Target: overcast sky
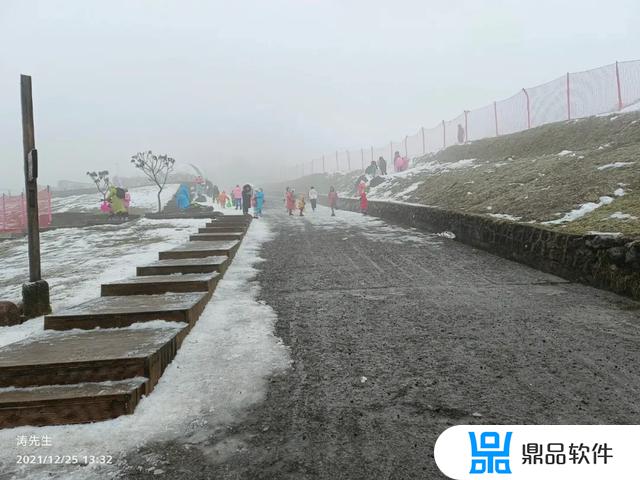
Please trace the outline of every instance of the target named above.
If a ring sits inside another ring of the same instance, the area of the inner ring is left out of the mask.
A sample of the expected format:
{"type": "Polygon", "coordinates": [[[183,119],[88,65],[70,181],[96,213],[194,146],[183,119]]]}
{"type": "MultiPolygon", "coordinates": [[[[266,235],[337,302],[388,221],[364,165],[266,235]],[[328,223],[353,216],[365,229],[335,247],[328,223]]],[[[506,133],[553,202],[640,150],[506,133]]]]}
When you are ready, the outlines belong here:
{"type": "Polygon", "coordinates": [[[468,110],[511,95],[521,88],[552,80],[567,71],[578,71],[614,62],[640,58],[639,0],[434,1],[262,0],[240,1],[150,0],[60,1],[0,0],[0,189],[20,190],[23,184],[19,92],[19,73],[33,75],[36,142],[40,156],[40,183],[54,185],[59,179],[86,180],[86,170],[107,169],[115,174],[133,175],[129,159],[134,152],[149,149],[174,156],[179,163],[201,165],[216,183],[260,182],[265,176],[283,173],[283,168],[340,149],[380,146],[468,110]]]}

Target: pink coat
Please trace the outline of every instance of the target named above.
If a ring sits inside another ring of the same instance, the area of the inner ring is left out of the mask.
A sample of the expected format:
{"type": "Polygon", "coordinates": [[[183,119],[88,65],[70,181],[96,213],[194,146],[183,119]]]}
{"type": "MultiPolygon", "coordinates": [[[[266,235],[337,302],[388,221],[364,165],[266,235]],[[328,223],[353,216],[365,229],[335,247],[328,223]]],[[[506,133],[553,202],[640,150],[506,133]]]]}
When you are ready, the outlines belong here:
{"type": "Polygon", "coordinates": [[[292,210],[296,209],[296,204],[294,194],[294,193],[290,191],[286,193],[286,206],[287,210],[292,210]]]}
{"type": "Polygon", "coordinates": [[[368,207],[368,200],[366,195],[367,194],[363,192],[361,196],[360,207],[363,212],[367,211],[368,207]]]}
{"type": "Polygon", "coordinates": [[[358,196],[360,196],[365,192],[366,188],[366,183],[363,181],[361,181],[358,185],[357,190],[358,196]]]}
{"type": "Polygon", "coordinates": [[[328,193],[328,197],[329,205],[331,208],[335,208],[337,204],[338,196],[337,192],[333,191],[328,193]]]}
{"type": "Polygon", "coordinates": [[[242,197],[242,189],[238,186],[239,187],[235,187],[232,192],[234,200],[235,199],[241,199],[242,197]]]}

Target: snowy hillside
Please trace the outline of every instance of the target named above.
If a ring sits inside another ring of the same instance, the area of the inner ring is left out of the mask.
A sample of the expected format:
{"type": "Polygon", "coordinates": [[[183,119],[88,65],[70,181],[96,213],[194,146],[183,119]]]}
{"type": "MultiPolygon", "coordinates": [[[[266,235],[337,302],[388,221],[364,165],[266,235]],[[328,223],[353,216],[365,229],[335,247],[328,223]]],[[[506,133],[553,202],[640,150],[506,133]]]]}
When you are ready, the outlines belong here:
{"type": "MultiPolygon", "coordinates": [[[[640,236],[640,113],[633,113],[594,117],[547,125],[515,134],[453,146],[437,153],[414,159],[409,170],[376,178],[379,185],[369,187],[368,198],[428,205],[489,216],[501,220],[535,223],[544,227],[578,233],[599,232],[616,232],[640,236]]],[[[312,184],[324,194],[333,184],[342,197],[355,196],[355,186],[362,171],[345,174],[311,175],[288,183],[299,191],[306,191],[312,184]]],[[[284,183],[270,187],[284,189],[284,183]]]]}

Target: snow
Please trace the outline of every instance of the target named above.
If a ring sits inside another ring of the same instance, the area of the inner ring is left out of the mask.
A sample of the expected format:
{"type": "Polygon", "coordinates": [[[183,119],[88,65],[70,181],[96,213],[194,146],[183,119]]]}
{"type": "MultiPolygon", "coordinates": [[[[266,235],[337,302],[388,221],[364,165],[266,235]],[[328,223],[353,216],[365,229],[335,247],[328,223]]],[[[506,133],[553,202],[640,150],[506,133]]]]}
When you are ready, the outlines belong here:
{"type": "Polygon", "coordinates": [[[604,236],[611,237],[619,237],[623,235],[621,232],[608,232],[592,231],[588,231],[587,234],[590,235],[604,236]]]}
{"type": "Polygon", "coordinates": [[[488,214],[488,215],[495,218],[507,220],[512,221],[519,221],[522,217],[510,215],[509,214],[493,213],[488,214]]]}
{"type": "Polygon", "coordinates": [[[575,156],[574,152],[569,150],[563,150],[556,155],[562,157],[568,155],[575,156]]]}
{"type": "Polygon", "coordinates": [[[626,195],[625,194],[625,192],[623,188],[619,188],[614,191],[614,195],[618,197],[626,195]]]}
{"type": "MultiPolygon", "coordinates": [[[[73,211],[86,212],[98,210],[102,201],[102,196],[97,191],[93,193],[65,196],[52,196],[52,209],[53,213],[59,213],[73,211]]],[[[129,189],[131,200],[131,207],[151,211],[157,211],[157,186],[152,186],[134,187],[129,189]]],[[[179,187],[179,184],[170,184],[165,186],[161,195],[161,201],[163,206],[169,202],[179,187]]]]}
{"type": "MultiPolygon", "coordinates": [[[[56,455],[113,455],[115,460],[121,460],[127,452],[151,441],[177,440],[184,444],[204,441],[218,425],[227,425],[238,419],[242,412],[264,398],[268,376],[286,371],[290,364],[288,350],[273,333],[276,315],[270,306],[256,299],[261,289],[255,280],[256,266],[261,260],[258,255],[262,244],[273,237],[265,219],[252,223],[234,260],[217,287],[212,299],[150,396],[143,399],[134,414],[92,424],[40,427],[24,427],[0,430],[0,470],[17,478],[99,479],[116,477],[116,465],[63,466],[59,465],[16,465],[16,455],[36,455],[44,453],[36,447],[16,447],[17,435],[49,435],[54,443],[46,453],[56,455]]],[[[156,470],[162,465],[152,465],[156,470]]]]}
{"type": "MultiPolygon", "coordinates": [[[[40,236],[43,278],[49,282],[51,301],[55,311],[99,296],[100,284],[130,276],[135,274],[134,265],[140,265],[157,260],[157,252],[172,248],[186,241],[196,227],[202,226],[202,220],[189,219],[177,220],[160,220],[142,219],[119,225],[104,225],[92,227],[59,229],[42,232],[40,236]]],[[[0,278],[0,299],[17,301],[21,298],[21,285],[28,277],[27,238],[21,238],[0,242],[0,257],[3,269],[0,278]]],[[[0,346],[22,339],[31,332],[42,328],[42,318],[29,321],[22,325],[9,327],[0,327],[0,346]]]]}
{"type": "Polygon", "coordinates": [[[425,182],[420,181],[411,185],[402,191],[394,195],[395,198],[400,198],[408,197],[410,193],[411,193],[418,189],[419,186],[425,182]]]}
{"type": "Polygon", "coordinates": [[[604,205],[610,204],[614,199],[608,196],[601,196],[598,202],[589,202],[579,206],[578,208],[571,211],[567,213],[562,217],[558,219],[550,221],[542,222],[544,224],[560,224],[570,222],[582,217],[591,212],[604,205]]]}
{"type": "Polygon", "coordinates": [[[623,220],[636,220],[639,218],[636,216],[634,216],[630,214],[623,213],[619,211],[615,212],[609,216],[609,218],[623,220]]]}
{"type": "Polygon", "coordinates": [[[635,162],[616,162],[608,164],[597,167],[598,170],[603,170],[611,168],[620,168],[631,165],[635,164],[635,162]]]}

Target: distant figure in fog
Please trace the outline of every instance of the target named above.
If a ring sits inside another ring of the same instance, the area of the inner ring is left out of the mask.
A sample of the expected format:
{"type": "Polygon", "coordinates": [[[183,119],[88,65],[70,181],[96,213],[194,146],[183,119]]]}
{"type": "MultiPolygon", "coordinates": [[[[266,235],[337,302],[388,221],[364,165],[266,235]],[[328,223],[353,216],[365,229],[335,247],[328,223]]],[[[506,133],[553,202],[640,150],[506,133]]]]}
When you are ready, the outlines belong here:
{"type": "Polygon", "coordinates": [[[264,193],[261,187],[256,192],[254,196],[255,203],[254,210],[254,218],[258,218],[262,217],[262,212],[264,204],[264,193]]]}
{"type": "Polygon", "coordinates": [[[401,172],[407,169],[409,164],[409,160],[405,157],[401,157],[400,153],[397,150],[394,155],[394,168],[396,172],[401,172]]]}
{"type": "Polygon", "coordinates": [[[289,187],[287,187],[285,195],[285,198],[286,208],[290,216],[294,215],[293,214],[293,210],[296,208],[295,195],[294,197],[295,193],[294,190],[289,187]]]}
{"type": "Polygon", "coordinates": [[[460,123],[457,126],[457,139],[460,144],[464,143],[465,139],[465,130],[460,123]]]}
{"type": "Polygon", "coordinates": [[[242,204],[243,214],[248,215],[251,204],[251,200],[253,196],[253,191],[251,185],[245,184],[242,189],[242,204]]]}
{"type": "Polygon", "coordinates": [[[382,157],[384,156],[380,156],[378,160],[378,167],[380,170],[380,174],[383,175],[387,175],[387,165],[386,160],[382,157]]]}
{"type": "Polygon", "coordinates": [[[365,192],[366,188],[366,182],[363,180],[361,180],[357,187],[357,196],[359,197],[365,192]]]}
{"type": "Polygon", "coordinates": [[[365,174],[366,174],[373,177],[377,175],[378,166],[374,160],[372,160],[370,165],[365,169],[365,174]]]}
{"type": "Polygon", "coordinates": [[[313,212],[315,212],[317,204],[318,193],[312,185],[311,187],[308,194],[312,209],[313,212]]]}
{"type": "Polygon", "coordinates": [[[242,203],[242,190],[240,186],[236,184],[236,186],[232,191],[232,196],[234,204],[236,210],[240,210],[242,203]]]}
{"type": "Polygon", "coordinates": [[[333,186],[331,186],[330,189],[328,196],[329,207],[331,208],[331,216],[335,216],[335,210],[337,206],[338,195],[333,186]]]}
{"type": "Polygon", "coordinates": [[[303,194],[301,194],[297,202],[297,209],[298,209],[300,213],[299,214],[300,216],[304,216],[304,214],[303,214],[306,204],[305,198],[303,194]]]}
{"type": "Polygon", "coordinates": [[[220,208],[226,208],[227,202],[229,198],[225,191],[223,190],[217,197],[216,199],[218,204],[219,204],[220,208]]]}
{"type": "Polygon", "coordinates": [[[362,214],[367,215],[368,207],[368,201],[367,197],[366,192],[363,192],[360,198],[360,209],[362,214]]]}
{"type": "Polygon", "coordinates": [[[107,193],[106,198],[110,205],[110,217],[114,216],[119,217],[128,217],[128,212],[125,206],[125,200],[126,194],[125,190],[120,187],[116,187],[115,185],[111,185],[108,189],[107,193]]]}
{"type": "Polygon", "coordinates": [[[176,202],[177,207],[181,210],[187,209],[189,206],[191,201],[190,199],[190,195],[188,187],[184,184],[181,184],[175,196],[176,202]]]}

